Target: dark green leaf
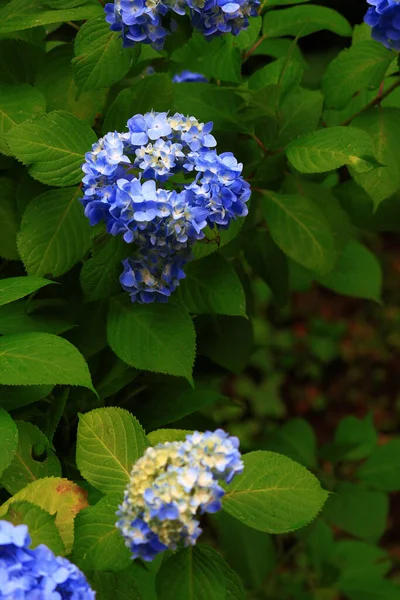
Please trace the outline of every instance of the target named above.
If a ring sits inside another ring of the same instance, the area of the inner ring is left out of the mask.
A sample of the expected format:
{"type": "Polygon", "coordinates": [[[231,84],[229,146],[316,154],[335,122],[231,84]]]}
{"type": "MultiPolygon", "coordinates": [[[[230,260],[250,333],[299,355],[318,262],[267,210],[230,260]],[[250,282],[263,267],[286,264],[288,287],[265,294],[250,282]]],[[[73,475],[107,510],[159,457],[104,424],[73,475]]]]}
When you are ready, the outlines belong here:
{"type": "Polygon", "coordinates": [[[374,452],[370,455],[368,459],[357,472],[357,476],[364,482],[372,487],[385,492],[400,491],[400,440],[394,439],[383,445],[375,448],[374,452]]]}
{"type": "Polygon", "coordinates": [[[0,408],[0,479],[2,479],[3,472],[8,468],[12,461],[16,451],[18,440],[18,431],[15,423],[8,413],[4,409],[0,408]]]}

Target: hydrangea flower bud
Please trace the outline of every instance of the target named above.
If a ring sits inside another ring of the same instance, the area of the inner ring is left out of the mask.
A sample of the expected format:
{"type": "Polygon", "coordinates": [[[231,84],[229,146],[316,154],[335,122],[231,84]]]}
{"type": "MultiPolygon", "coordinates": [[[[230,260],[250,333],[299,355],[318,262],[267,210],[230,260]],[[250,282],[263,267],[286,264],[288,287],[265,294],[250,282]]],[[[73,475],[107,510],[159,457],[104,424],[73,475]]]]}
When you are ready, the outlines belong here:
{"type": "Polygon", "coordinates": [[[399,0],[366,0],[371,6],[368,10],[364,19],[366,23],[372,27],[372,35],[373,39],[381,43],[385,46],[390,49],[400,50],[400,4],[399,0]]]}
{"type": "Polygon", "coordinates": [[[93,145],[92,150],[85,155],[83,186],[84,196],[81,201],[92,226],[104,221],[108,233],[122,236],[125,242],[134,244],[140,248],[140,255],[123,261],[124,270],[120,280],[123,288],[129,292],[133,302],[146,303],[156,301],[165,302],[184,276],[183,267],[191,258],[191,248],[195,242],[204,238],[206,227],[228,228],[233,219],[245,216],[248,212],[246,204],[250,196],[250,187],[241,174],[243,165],[228,151],[220,155],[214,150],[217,143],[212,133],[213,123],[201,123],[193,116],[186,117],[179,113],[170,116],[166,113],[150,112],[143,115],[134,115],[127,123],[128,131],[124,133],[110,132],[93,145]],[[182,178],[174,184],[174,177],[180,173],[182,178]],[[168,181],[168,188],[162,185],[168,181]]]}
{"type": "Polygon", "coordinates": [[[180,73],[174,74],[173,79],[172,78],[173,83],[196,82],[201,82],[208,83],[208,80],[204,75],[197,73],[192,72],[188,70],[184,70],[180,73]]]}
{"type": "Polygon", "coordinates": [[[8,521],[0,520],[0,600],[21,600],[25,599],[58,600],[95,600],[95,592],[91,589],[82,572],[73,564],[65,558],[55,556],[51,550],[45,545],[39,545],[34,549],[29,549],[31,541],[26,524],[15,526],[8,521]]]}
{"type": "Polygon", "coordinates": [[[198,519],[201,514],[217,512],[221,507],[221,500],[225,492],[219,484],[220,480],[229,483],[235,475],[243,471],[238,438],[230,436],[219,428],[216,432],[195,433],[187,436],[185,442],[174,442],[161,444],[147,449],[145,453],[133,466],[123,502],[119,508],[117,525],[132,553],[132,557],[150,561],[159,553],[167,549],[176,549],[178,544],[194,545],[202,530],[198,519]]]}

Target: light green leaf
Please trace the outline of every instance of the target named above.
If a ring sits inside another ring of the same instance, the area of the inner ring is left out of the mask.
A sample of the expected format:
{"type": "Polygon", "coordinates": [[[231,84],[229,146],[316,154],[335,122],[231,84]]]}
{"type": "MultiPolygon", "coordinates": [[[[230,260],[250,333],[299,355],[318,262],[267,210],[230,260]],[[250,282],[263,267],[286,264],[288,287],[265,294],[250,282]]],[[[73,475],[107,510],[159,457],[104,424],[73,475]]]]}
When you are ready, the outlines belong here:
{"type": "Polygon", "coordinates": [[[0,340],[0,384],[16,385],[66,384],[86,387],[94,391],[87,365],[78,350],[66,340],[55,335],[44,333],[28,333],[3,336],[0,340]]]}
{"type": "Polygon", "coordinates": [[[400,168],[398,158],[400,150],[400,109],[390,108],[384,108],[379,110],[370,110],[360,115],[354,119],[353,124],[368,133],[372,138],[374,145],[374,154],[382,166],[369,173],[357,171],[352,174],[356,181],[373,199],[375,210],[382,201],[400,189],[400,168]]]}
{"type": "Polygon", "coordinates": [[[86,20],[101,14],[101,9],[99,4],[89,0],[82,6],[78,8],[68,8],[64,10],[51,10],[43,8],[42,0],[12,0],[0,9],[0,34],[12,32],[32,28],[37,26],[76,20],[86,20]]]}
{"type": "MultiPolygon", "coordinates": [[[[303,173],[320,173],[332,171],[344,165],[349,165],[358,173],[366,173],[378,165],[371,137],[362,128],[337,126],[325,129],[321,129],[304,136],[292,142],[287,149],[287,156],[292,165],[299,171],[303,173]]],[[[375,175],[377,171],[373,170],[375,175]]]]}
{"type": "Polygon", "coordinates": [[[80,94],[79,98],[77,98],[77,87],[73,78],[71,63],[73,55],[73,50],[71,44],[63,44],[49,51],[42,62],[37,75],[35,83],[35,87],[41,91],[46,97],[48,111],[61,110],[69,112],[90,125],[94,122],[97,114],[102,112],[106,101],[107,93],[107,89],[97,90],[89,90],[80,94]]]}
{"type": "Polygon", "coordinates": [[[90,127],[69,113],[62,111],[55,111],[22,124],[15,127],[10,135],[5,137],[12,154],[25,165],[29,165],[29,172],[32,177],[46,184],[63,187],[74,184],[80,181],[82,177],[81,165],[84,161],[84,154],[91,149],[92,144],[98,140],[90,127]]]}
{"type": "Polygon", "coordinates": [[[342,108],[348,104],[356,93],[365,90],[378,87],[381,83],[389,66],[393,60],[393,55],[390,50],[372,40],[360,42],[341,52],[335,57],[326,70],[322,84],[327,106],[329,107],[342,108]]]}
{"type": "Polygon", "coordinates": [[[108,318],[107,329],[108,341],[112,349],[118,357],[131,366],[136,368],[185,377],[191,381],[192,377],[192,371],[195,355],[195,334],[193,324],[187,312],[180,305],[155,303],[144,305],[130,303],[129,299],[124,295],[112,299],[108,318]]]}
{"type": "Polygon", "coordinates": [[[18,238],[18,245],[21,257],[29,275],[42,276],[50,274],[55,277],[62,275],[74,266],[88,251],[90,244],[90,226],[79,200],[82,195],[80,188],[70,188],[59,190],[51,190],[41,195],[30,203],[24,213],[18,238]]]}
{"type": "Polygon", "coordinates": [[[334,10],[321,6],[298,6],[289,8],[282,10],[269,12],[265,15],[263,23],[263,34],[269,37],[292,36],[300,38],[322,30],[327,30],[342,36],[352,36],[352,29],[350,23],[340,14],[334,10]]]}
{"type": "Polygon", "coordinates": [[[131,556],[119,529],[115,526],[117,519],[116,512],[122,498],[121,494],[108,494],[94,505],[83,510],[77,515],[74,525],[74,544],[72,556],[73,562],[84,571],[95,569],[102,571],[119,572],[131,565],[131,556]]]}
{"type": "Polygon", "coordinates": [[[373,300],[380,301],[382,289],[382,269],[375,255],[357,241],[352,239],[344,249],[333,271],[323,277],[319,276],[317,279],[320,284],[340,294],[373,300]]]}
{"type": "Polygon", "coordinates": [[[27,501],[40,507],[52,515],[56,515],[55,522],[64,545],[66,554],[70,553],[73,543],[73,527],[74,519],[77,513],[88,505],[87,498],[87,493],[75,483],[64,478],[56,477],[46,477],[33,482],[29,484],[15,495],[6,501],[0,508],[0,519],[6,514],[10,506],[16,502],[27,501]]]}
{"type": "Polygon", "coordinates": [[[55,516],[32,503],[21,501],[10,504],[7,512],[2,518],[16,525],[24,524],[28,526],[29,531],[29,535],[32,541],[29,547],[34,548],[40,544],[44,544],[57,555],[63,555],[65,551],[63,543],[59,532],[55,523],[55,516]]]}
{"type": "MultiPolygon", "coordinates": [[[[138,588],[138,575],[132,564],[129,568],[117,573],[113,573],[102,571],[95,571],[91,577],[92,587],[96,592],[96,600],[110,600],[111,597],[114,600],[153,600],[146,596],[142,595],[138,588]]],[[[140,567],[137,567],[140,575],[148,576],[148,572],[140,567]]]]}
{"type": "Polygon", "coordinates": [[[263,209],[272,238],[285,254],[303,266],[319,273],[327,273],[332,270],[337,257],[333,235],[328,222],[318,207],[306,197],[299,194],[284,194],[280,195],[273,192],[265,191],[263,209]]]}
{"type": "MultiPolygon", "coordinates": [[[[225,600],[227,587],[226,574],[221,569],[221,563],[225,566],[223,559],[211,548],[207,546],[195,546],[180,551],[162,563],[156,581],[157,593],[159,600],[225,600]]],[[[229,568],[226,564],[226,568],[229,573],[229,568]]]]}
{"type": "Polygon", "coordinates": [[[325,518],[332,524],[346,532],[357,537],[373,542],[377,542],[384,532],[386,528],[386,523],[389,507],[387,495],[380,492],[372,491],[364,489],[361,486],[346,482],[341,482],[336,491],[329,498],[324,511],[325,518]]]}
{"type": "Polygon", "coordinates": [[[14,495],[30,483],[44,477],[55,476],[61,476],[61,466],[58,458],[51,448],[47,438],[38,427],[28,422],[21,421],[17,421],[18,433],[18,445],[12,461],[10,465],[3,474],[1,482],[10,494],[14,495]],[[40,460],[35,459],[40,456],[40,460]]]}
{"type": "Polygon", "coordinates": [[[45,111],[46,107],[46,100],[42,94],[36,89],[26,84],[22,83],[21,84],[5,85],[0,85],[0,151],[5,154],[9,154],[8,148],[4,140],[3,135],[11,132],[19,124],[45,111]]]}
{"type": "Polygon", "coordinates": [[[123,48],[119,32],[110,31],[109,25],[101,14],[99,17],[88,21],[81,27],[75,39],[75,57],[72,62],[72,67],[75,81],[78,87],[79,92],[108,87],[123,78],[133,64],[135,55],[134,50],[127,48],[123,48]]]}
{"type": "Polygon", "coordinates": [[[76,462],[83,477],[94,487],[105,493],[122,492],[125,486],[129,481],[129,475],[133,465],[143,453],[147,445],[147,439],[138,421],[126,410],[114,407],[96,409],[79,416],[76,462]]]}
{"type": "Polygon", "coordinates": [[[223,500],[223,509],[250,527],[271,533],[284,533],[298,529],[310,523],[321,510],[329,494],[322,489],[317,478],[304,467],[288,458],[273,452],[263,451],[257,451],[247,454],[243,457],[244,465],[244,471],[242,475],[237,476],[227,488],[227,492],[223,500]]]}
{"type": "Polygon", "coordinates": [[[2,478],[2,474],[10,465],[16,452],[18,440],[18,431],[15,423],[8,413],[4,409],[0,408],[0,478],[2,478]]]}
{"type": "Polygon", "coordinates": [[[180,286],[181,297],[187,309],[191,312],[197,314],[222,314],[234,316],[246,316],[246,304],[244,291],[240,280],[231,264],[218,254],[190,263],[186,269],[186,278],[180,286]]]}
{"type": "Polygon", "coordinates": [[[1,190],[0,201],[0,257],[10,260],[19,260],[16,239],[19,228],[20,220],[16,203],[15,196],[14,184],[12,180],[4,177],[0,177],[0,186],[1,190]]]}
{"type": "Polygon", "coordinates": [[[12,277],[0,280],[0,306],[4,305],[24,297],[54,282],[39,277],[29,276],[23,277],[12,277]]]}
{"type": "Polygon", "coordinates": [[[400,439],[394,439],[383,445],[376,447],[374,451],[367,460],[360,468],[357,473],[357,476],[368,485],[376,489],[386,492],[400,491],[400,439]]]}
{"type": "Polygon", "coordinates": [[[160,443],[172,442],[177,441],[185,441],[188,434],[193,432],[189,430],[175,429],[157,429],[157,430],[150,432],[147,436],[151,446],[154,446],[160,443]]]}
{"type": "Polygon", "coordinates": [[[120,289],[119,277],[123,270],[121,263],[122,259],[126,256],[126,245],[120,236],[109,236],[102,239],[100,243],[94,246],[91,257],[84,264],[80,276],[80,281],[85,297],[86,301],[90,302],[105,299],[118,292],[120,289]]]}

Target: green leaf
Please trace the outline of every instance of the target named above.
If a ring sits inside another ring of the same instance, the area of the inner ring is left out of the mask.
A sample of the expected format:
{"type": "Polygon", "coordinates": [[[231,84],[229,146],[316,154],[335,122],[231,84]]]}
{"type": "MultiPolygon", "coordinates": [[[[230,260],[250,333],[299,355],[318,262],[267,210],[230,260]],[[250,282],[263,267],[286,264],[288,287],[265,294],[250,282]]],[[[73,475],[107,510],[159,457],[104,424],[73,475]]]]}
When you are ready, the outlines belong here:
{"type": "Polygon", "coordinates": [[[107,298],[116,293],[120,290],[119,277],[123,271],[121,262],[126,255],[126,246],[121,237],[108,236],[102,239],[100,243],[94,246],[91,257],[84,264],[80,276],[80,283],[85,296],[85,300],[89,302],[101,300],[107,298]]]}
{"type": "Polygon", "coordinates": [[[260,15],[249,20],[249,26],[245,29],[240,32],[239,35],[234,38],[234,45],[243,50],[249,48],[257,40],[262,24],[262,19],[260,15]]]}
{"type": "Polygon", "coordinates": [[[0,9],[0,34],[12,32],[55,23],[61,23],[65,21],[84,20],[98,16],[101,12],[100,6],[97,2],[87,1],[85,5],[78,8],[68,8],[64,10],[52,10],[44,9],[41,0],[12,0],[0,9]]]}
{"type": "Polygon", "coordinates": [[[175,429],[159,429],[146,434],[151,446],[154,446],[160,443],[172,442],[179,441],[185,441],[188,434],[193,432],[189,430],[175,429]]]}
{"type": "Polygon", "coordinates": [[[0,307],[0,334],[5,335],[11,335],[32,332],[40,332],[54,334],[60,334],[72,328],[75,325],[56,310],[54,310],[55,306],[62,306],[63,302],[58,300],[49,298],[50,299],[38,300],[31,299],[25,300],[19,300],[0,307]]]}
{"type": "MultiPolygon", "coordinates": [[[[194,115],[201,121],[207,122],[213,120],[215,130],[228,131],[248,131],[248,126],[239,120],[238,113],[241,103],[239,96],[230,90],[207,83],[180,83],[178,84],[173,84],[174,94],[173,110],[186,114],[194,115]]],[[[226,233],[230,230],[225,230],[220,233],[226,233]]]]}
{"type": "Polygon", "coordinates": [[[29,276],[23,277],[12,277],[0,280],[0,306],[4,305],[24,297],[54,282],[39,277],[29,276]]]}
{"type": "Polygon", "coordinates": [[[30,43],[20,40],[0,40],[0,82],[6,84],[12,84],[20,82],[33,84],[35,79],[35,74],[45,55],[42,49],[30,43]]]}
{"type": "Polygon", "coordinates": [[[221,549],[229,564],[241,577],[246,587],[250,589],[255,589],[260,587],[263,582],[276,567],[276,561],[274,544],[271,536],[266,533],[258,531],[243,524],[241,522],[225,512],[221,512],[216,517],[216,525],[218,533],[218,540],[221,545],[221,549]]]}
{"type": "Polygon", "coordinates": [[[375,255],[357,241],[352,239],[344,249],[333,271],[323,277],[319,276],[317,279],[320,284],[340,294],[373,300],[380,302],[382,289],[382,269],[375,255]]]}
{"type": "MultiPolygon", "coordinates": [[[[133,564],[128,569],[116,573],[112,573],[101,571],[94,572],[91,579],[93,589],[96,590],[96,600],[110,600],[111,597],[114,600],[145,600],[152,600],[147,597],[144,597],[139,590],[137,581],[138,577],[133,564]]],[[[138,567],[140,573],[148,574],[145,570],[138,567]]]]}
{"type": "Polygon", "coordinates": [[[0,151],[5,154],[9,154],[7,146],[2,135],[12,132],[18,124],[23,122],[45,111],[46,107],[46,101],[43,95],[36,89],[26,84],[22,83],[21,84],[5,85],[0,85],[0,151]]]}
{"type": "Polygon", "coordinates": [[[376,542],[383,534],[386,528],[386,522],[388,515],[388,497],[384,494],[380,492],[370,491],[362,488],[361,486],[346,482],[341,482],[336,491],[329,498],[324,511],[325,518],[332,524],[350,534],[365,540],[376,542]]]}
{"type": "Polygon", "coordinates": [[[130,303],[129,299],[124,295],[111,299],[107,328],[108,341],[112,349],[119,358],[135,368],[185,377],[190,381],[192,380],[192,371],[195,355],[195,334],[192,322],[188,314],[180,305],[155,303],[144,305],[130,303]]]}
{"type": "Polygon", "coordinates": [[[180,286],[181,297],[188,311],[195,314],[222,314],[234,316],[246,316],[246,308],[245,295],[241,282],[232,265],[219,254],[214,255],[192,263],[186,268],[186,278],[180,286]]]}
{"type": "Polygon", "coordinates": [[[85,572],[92,569],[102,571],[119,572],[131,565],[131,556],[121,532],[115,525],[117,519],[116,512],[121,499],[121,494],[109,494],[95,504],[83,510],[77,515],[74,525],[74,544],[72,556],[73,562],[85,572]]]}
{"type": "Polygon", "coordinates": [[[3,336],[0,340],[0,384],[15,385],[65,384],[83,386],[94,391],[87,365],[78,350],[66,340],[51,334],[43,333],[28,333],[3,336]]]}
{"type": "Polygon", "coordinates": [[[333,444],[328,446],[324,449],[324,457],[327,456],[328,460],[335,462],[344,460],[353,461],[359,460],[368,457],[373,451],[377,443],[377,433],[373,424],[372,415],[368,414],[363,420],[350,415],[341,420],[336,430],[333,444]]]}
{"type": "Polygon", "coordinates": [[[369,457],[367,461],[358,470],[357,475],[362,481],[374,488],[386,492],[400,491],[400,440],[394,439],[383,445],[376,447],[374,451],[369,457]]]}
{"type": "Polygon", "coordinates": [[[60,190],[51,190],[41,195],[30,203],[24,213],[18,238],[18,245],[22,260],[29,275],[42,276],[50,274],[55,277],[62,275],[72,268],[88,251],[90,244],[90,226],[79,200],[82,195],[80,188],[68,188],[60,190]]]}
{"type": "Polygon", "coordinates": [[[183,380],[172,385],[164,381],[158,386],[152,386],[152,391],[147,400],[135,407],[135,413],[140,422],[145,426],[146,430],[153,429],[169,424],[224,399],[220,392],[199,383],[195,380],[195,388],[191,387],[186,381],[183,380]]]}
{"type": "Polygon", "coordinates": [[[226,369],[235,373],[240,373],[247,365],[254,350],[253,329],[249,320],[241,317],[234,317],[218,315],[209,318],[200,316],[196,318],[196,329],[198,333],[198,341],[199,353],[209,358],[216,364],[221,366],[226,369]]]}
{"type": "Polygon", "coordinates": [[[87,493],[76,484],[64,478],[56,477],[46,477],[33,482],[29,484],[15,495],[9,499],[0,508],[0,519],[6,514],[10,506],[16,502],[27,501],[43,509],[52,515],[56,515],[55,522],[65,547],[65,553],[69,554],[72,548],[74,535],[73,528],[74,519],[77,513],[88,505],[87,498],[87,493]]]}
{"type": "Polygon", "coordinates": [[[171,109],[172,97],[172,81],[169,75],[161,73],[156,73],[150,77],[146,77],[136,82],[134,86],[122,90],[111,105],[105,117],[103,128],[104,133],[115,130],[121,132],[125,131],[127,126],[127,121],[135,114],[142,114],[151,110],[160,111],[165,111],[171,109]]]}
{"type": "Polygon", "coordinates": [[[278,247],[272,239],[269,233],[264,230],[254,230],[252,234],[251,238],[245,248],[246,256],[253,271],[257,275],[268,285],[273,295],[273,301],[278,307],[282,307],[286,305],[288,301],[288,290],[289,280],[288,263],[285,255],[278,247]]]}
{"type": "Polygon", "coordinates": [[[89,90],[80,94],[79,98],[77,98],[77,87],[73,78],[71,63],[73,55],[73,50],[70,44],[63,44],[53,49],[47,53],[38,72],[35,83],[35,87],[43,93],[47,101],[47,107],[49,111],[62,110],[69,112],[90,125],[93,123],[97,114],[102,112],[106,101],[107,93],[107,89],[99,90],[89,90]]]}
{"type": "MultiPolygon", "coordinates": [[[[303,173],[320,173],[332,171],[344,165],[352,166],[356,173],[366,173],[378,165],[375,159],[375,153],[372,139],[362,128],[337,126],[312,132],[292,142],[287,149],[287,156],[292,165],[299,171],[303,173]]],[[[373,171],[376,177],[377,170],[373,171]]],[[[376,155],[377,160],[380,156],[376,155]]]]}
{"type": "Polygon", "coordinates": [[[30,483],[44,477],[61,476],[61,467],[60,462],[56,455],[50,447],[49,441],[39,428],[29,422],[17,421],[16,424],[18,428],[18,445],[12,461],[9,467],[3,474],[1,482],[10,494],[14,495],[30,483]]]}
{"type": "Polygon", "coordinates": [[[279,113],[279,131],[274,146],[279,148],[284,147],[292,140],[303,134],[307,133],[316,129],[320,120],[323,103],[323,97],[320,91],[297,88],[284,99],[280,106],[279,113]]]}
{"type": "Polygon", "coordinates": [[[122,492],[125,486],[129,481],[129,475],[133,465],[143,453],[147,445],[147,439],[138,421],[126,410],[114,407],[96,409],[79,416],[76,463],[83,477],[94,487],[105,493],[122,492]]]}
{"type": "Polygon", "coordinates": [[[322,84],[327,106],[331,107],[342,108],[348,104],[356,93],[365,90],[378,87],[381,83],[389,66],[393,60],[392,52],[380,44],[370,40],[360,42],[341,52],[335,57],[326,70],[322,84]]]}
{"type": "Polygon", "coordinates": [[[217,231],[208,227],[204,228],[205,238],[199,241],[194,245],[193,252],[194,260],[200,259],[214,253],[228,244],[240,233],[245,221],[243,218],[238,218],[231,223],[228,229],[217,231]]]}
{"type": "Polygon", "coordinates": [[[49,395],[53,387],[54,386],[48,385],[16,386],[10,386],[0,385],[0,406],[6,410],[12,410],[17,409],[38,401],[49,395]]]}
{"type": "Polygon", "coordinates": [[[2,479],[3,472],[8,468],[12,461],[16,451],[18,442],[18,431],[15,423],[8,413],[4,409],[0,408],[0,478],[2,479]]]}
{"type": "Polygon", "coordinates": [[[226,574],[230,570],[218,554],[211,548],[207,546],[194,546],[180,551],[163,562],[157,576],[156,583],[158,600],[225,600],[227,587],[226,574]],[[222,563],[224,571],[220,568],[222,563]]]}
{"type": "Polygon", "coordinates": [[[297,6],[282,10],[269,12],[265,16],[263,22],[263,34],[269,37],[292,36],[300,38],[322,30],[327,30],[342,36],[352,36],[352,29],[350,23],[340,14],[334,10],[321,6],[297,6]]]}
{"type": "Polygon", "coordinates": [[[285,254],[303,266],[307,268],[322,274],[331,271],[336,261],[336,254],[335,243],[329,223],[316,205],[306,197],[299,194],[291,194],[281,195],[268,191],[263,191],[264,199],[263,209],[272,238],[285,254]]]}
{"type": "Polygon", "coordinates": [[[299,4],[311,1],[309,0],[263,0],[261,3],[261,9],[269,9],[276,6],[283,6],[295,4],[299,4]]]}
{"type": "Polygon", "coordinates": [[[314,519],[321,510],[328,496],[327,492],[322,489],[316,477],[301,465],[284,456],[269,451],[258,451],[247,454],[243,457],[244,465],[244,471],[242,475],[237,476],[227,488],[226,494],[223,500],[223,509],[250,527],[271,533],[284,533],[295,530],[306,525],[314,519]]]}
{"type": "Polygon", "coordinates": [[[239,49],[235,46],[232,36],[225,36],[208,41],[202,34],[196,32],[185,45],[173,52],[171,60],[180,63],[180,68],[190,69],[203,74],[207,77],[229,82],[239,83],[241,78],[241,58],[239,49]]]}
{"type": "Polygon", "coordinates": [[[385,108],[377,110],[370,110],[360,115],[354,119],[353,124],[368,133],[372,138],[374,145],[374,154],[382,166],[369,173],[356,171],[353,175],[356,181],[371,197],[376,209],[382,201],[400,189],[400,167],[398,161],[398,157],[400,150],[400,109],[390,108],[385,108]]]}
{"type": "Polygon", "coordinates": [[[57,555],[63,555],[65,551],[64,546],[55,522],[55,516],[35,505],[29,502],[14,502],[9,505],[7,513],[2,517],[15,525],[26,524],[29,530],[29,535],[32,541],[29,547],[34,548],[40,544],[44,544],[57,555]]]}
{"type": "Polygon", "coordinates": [[[10,260],[19,260],[19,256],[16,243],[17,233],[19,229],[20,220],[15,200],[14,183],[9,178],[0,177],[0,186],[1,190],[0,201],[0,257],[10,260]]]}
{"type": "Polygon", "coordinates": [[[75,81],[78,87],[79,92],[108,87],[123,78],[133,64],[135,55],[132,49],[123,48],[119,32],[112,32],[103,15],[88,21],[81,27],[75,39],[75,57],[72,62],[72,67],[75,81]]]}
{"type": "Polygon", "coordinates": [[[290,420],[281,427],[279,427],[270,440],[267,447],[274,451],[285,455],[294,460],[299,462],[307,468],[314,469],[317,464],[317,459],[316,455],[317,449],[317,440],[313,429],[309,423],[305,420],[300,418],[295,418],[290,420]]]}
{"type": "Polygon", "coordinates": [[[61,111],[55,111],[23,124],[16,126],[6,140],[13,155],[24,164],[29,165],[29,172],[32,177],[45,184],[63,187],[74,184],[80,181],[82,177],[81,165],[84,161],[84,154],[91,149],[92,144],[98,140],[92,129],[86,124],[67,112],[61,111]]]}

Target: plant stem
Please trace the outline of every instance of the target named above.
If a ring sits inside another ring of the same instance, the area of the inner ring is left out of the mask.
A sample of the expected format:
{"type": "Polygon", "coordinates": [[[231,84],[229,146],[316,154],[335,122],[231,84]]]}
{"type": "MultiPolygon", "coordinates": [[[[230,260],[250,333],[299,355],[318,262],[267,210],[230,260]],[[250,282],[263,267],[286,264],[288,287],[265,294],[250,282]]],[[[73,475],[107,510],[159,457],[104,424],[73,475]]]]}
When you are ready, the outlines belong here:
{"type": "Polygon", "coordinates": [[[80,27],[76,24],[71,21],[67,21],[66,24],[67,24],[73,28],[78,31],[80,30],[80,27]]]}
{"type": "Polygon", "coordinates": [[[387,97],[398,87],[400,86],[400,79],[398,79],[384,92],[380,89],[377,96],[368,103],[360,110],[342,122],[341,125],[344,126],[349,125],[354,118],[360,114],[364,112],[370,108],[379,104],[387,97]]]}

